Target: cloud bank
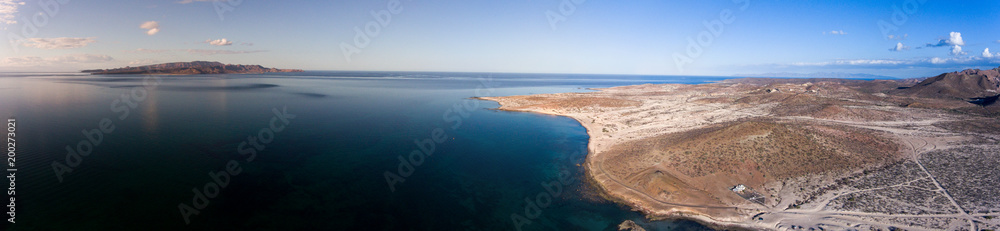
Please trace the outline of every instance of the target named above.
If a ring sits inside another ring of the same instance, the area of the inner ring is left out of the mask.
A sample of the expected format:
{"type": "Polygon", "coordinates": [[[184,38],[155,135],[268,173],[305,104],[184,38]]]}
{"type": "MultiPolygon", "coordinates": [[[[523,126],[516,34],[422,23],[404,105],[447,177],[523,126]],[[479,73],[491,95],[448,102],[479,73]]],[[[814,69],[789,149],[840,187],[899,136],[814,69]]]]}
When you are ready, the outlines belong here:
{"type": "Polygon", "coordinates": [[[0,29],[4,29],[6,25],[15,24],[18,22],[15,19],[15,14],[19,13],[19,7],[25,4],[23,1],[13,0],[0,0],[0,29]]]}
{"type": "MultiPolygon", "coordinates": [[[[873,68],[900,68],[925,67],[945,67],[953,69],[959,69],[971,66],[991,66],[995,67],[1000,63],[1000,59],[995,59],[986,57],[972,56],[941,58],[937,57],[917,59],[849,59],[821,62],[800,62],[782,65],[778,64],[770,66],[773,66],[819,67],[844,68],[856,67],[873,68]],[[951,66],[962,66],[960,67],[949,67],[951,66]]],[[[1000,53],[991,55],[991,57],[1000,57],[1000,53]]]]}
{"type": "Polygon", "coordinates": [[[149,49],[140,48],[133,50],[128,50],[124,52],[131,53],[159,53],[168,52],[172,50],[166,49],[149,49]]]}
{"type": "Polygon", "coordinates": [[[125,53],[143,53],[156,54],[174,52],[185,52],[189,54],[206,55],[218,55],[241,54],[256,53],[263,52],[267,52],[267,50],[226,50],[204,49],[148,49],[141,48],[133,50],[126,50],[125,53]]]}
{"type": "Polygon", "coordinates": [[[218,50],[198,49],[189,49],[185,51],[190,54],[208,55],[227,54],[245,54],[250,53],[267,52],[264,50],[218,50]]]}
{"type": "Polygon", "coordinates": [[[71,54],[73,55],[68,55],[44,58],[36,56],[10,57],[0,60],[0,64],[11,66],[54,66],[71,64],[90,63],[98,63],[109,62],[115,60],[111,57],[106,55],[84,54],[71,54]]]}
{"type": "Polygon", "coordinates": [[[21,45],[27,47],[37,48],[42,49],[67,49],[78,48],[86,46],[91,43],[97,42],[94,37],[86,38],[81,38],[61,37],[59,38],[29,38],[24,41],[21,45]]]}

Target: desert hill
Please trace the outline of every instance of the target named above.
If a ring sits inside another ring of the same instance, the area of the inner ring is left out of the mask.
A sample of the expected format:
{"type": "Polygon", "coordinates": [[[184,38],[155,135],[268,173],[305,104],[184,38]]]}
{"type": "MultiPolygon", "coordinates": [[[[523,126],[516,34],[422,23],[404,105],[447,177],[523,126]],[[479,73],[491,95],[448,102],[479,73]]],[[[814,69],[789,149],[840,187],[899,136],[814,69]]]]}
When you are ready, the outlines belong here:
{"type": "Polygon", "coordinates": [[[988,70],[970,69],[942,74],[925,80],[911,87],[900,89],[894,93],[923,97],[937,98],[948,97],[968,99],[973,98],[995,96],[1000,89],[1000,67],[988,70]]]}

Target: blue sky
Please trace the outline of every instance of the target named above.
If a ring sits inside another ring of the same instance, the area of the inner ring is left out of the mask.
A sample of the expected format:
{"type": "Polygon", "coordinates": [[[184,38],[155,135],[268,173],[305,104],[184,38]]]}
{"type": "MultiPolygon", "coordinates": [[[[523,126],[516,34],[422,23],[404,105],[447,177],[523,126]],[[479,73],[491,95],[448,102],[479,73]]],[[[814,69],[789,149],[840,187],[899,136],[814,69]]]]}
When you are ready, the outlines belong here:
{"type": "Polygon", "coordinates": [[[925,0],[871,1],[643,1],[549,0],[506,1],[445,0],[437,1],[390,0],[356,1],[196,0],[77,1],[59,0],[0,0],[0,71],[66,71],[183,61],[208,60],[239,64],[259,64],[270,67],[323,70],[450,71],[692,75],[726,75],[777,72],[836,72],[865,73],[904,77],[919,77],[968,68],[993,68],[1000,65],[1000,1],[947,1],[925,0]],[[368,36],[368,42],[355,43],[356,27],[368,36]],[[390,14],[392,19],[381,22],[370,13],[390,14]]]}

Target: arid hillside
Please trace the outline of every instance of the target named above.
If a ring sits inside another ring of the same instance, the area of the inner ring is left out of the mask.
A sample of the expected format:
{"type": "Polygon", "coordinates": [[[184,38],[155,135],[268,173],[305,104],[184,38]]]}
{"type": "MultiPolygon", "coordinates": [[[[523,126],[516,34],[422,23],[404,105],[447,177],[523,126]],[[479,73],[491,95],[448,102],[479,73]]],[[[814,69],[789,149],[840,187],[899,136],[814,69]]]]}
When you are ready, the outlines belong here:
{"type": "MultiPolygon", "coordinates": [[[[756,229],[786,229],[794,227],[815,227],[827,229],[880,229],[903,228],[916,229],[1000,227],[1000,222],[985,218],[1000,216],[1000,208],[981,207],[996,200],[973,193],[988,190],[985,185],[1000,183],[986,159],[1000,158],[1000,131],[988,128],[1000,123],[995,105],[977,105],[958,95],[929,97],[925,86],[964,90],[970,76],[991,77],[979,71],[966,71],[946,74],[919,82],[915,80],[743,79],[700,85],[641,85],[606,88],[593,92],[481,98],[500,102],[502,110],[535,112],[573,117],[587,128],[591,139],[586,167],[591,180],[607,198],[636,208],[655,218],[688,218],[716,227],[740,227],[756,229]],[[987,180],[940,170],[947,166],[961,166],[969,172],[981,172],[987,180]],[[859,200],[882,209],[873,210],[854,202],[859,200]],[[910,189],[918,182],[925,191],[910,189]],[[904,214],[920,215],[919,219],[904,214]]],[[[987,88],[976,88],[981,92],[964,96],[996,94],[987,88]]]]}

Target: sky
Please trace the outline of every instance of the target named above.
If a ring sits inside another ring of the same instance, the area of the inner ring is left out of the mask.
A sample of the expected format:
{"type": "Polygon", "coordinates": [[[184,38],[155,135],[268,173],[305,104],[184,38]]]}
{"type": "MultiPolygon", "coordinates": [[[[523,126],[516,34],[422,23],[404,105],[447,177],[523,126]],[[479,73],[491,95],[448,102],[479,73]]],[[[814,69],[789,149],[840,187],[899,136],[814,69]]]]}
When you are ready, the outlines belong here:
{"type": "Polygon", "coordinates": [[[0,0],[0,71],[67,71],[201,60],[238,64],[259,64],[267,67],[329,70],[627,74],[652,75],[707,75],[722,76],[782,72],[801,73],[824,72],[864,73],[905,78],[927,76],[970,68],[991,69],[1000,65],[1000,1],[891,0],[887,1],[768,1],[746,0],[684,1],[518,0],[506,1],[450,0],[295,1],[259,0],[134,0],[128,1],[0,0]]]}

